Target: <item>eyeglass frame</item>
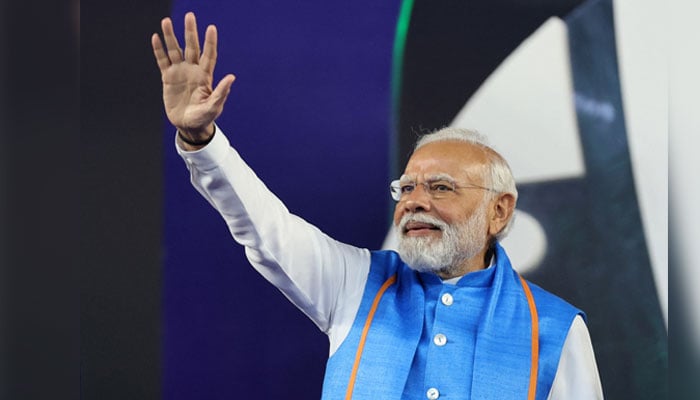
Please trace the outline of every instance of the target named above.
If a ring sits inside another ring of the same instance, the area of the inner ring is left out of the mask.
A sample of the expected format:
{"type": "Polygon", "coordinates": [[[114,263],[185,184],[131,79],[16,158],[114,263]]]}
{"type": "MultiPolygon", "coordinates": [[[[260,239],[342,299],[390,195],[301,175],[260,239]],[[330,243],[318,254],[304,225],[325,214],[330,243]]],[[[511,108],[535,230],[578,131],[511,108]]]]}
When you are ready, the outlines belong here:
{"type": "Polygon", "coordinates": [[[493,192],[497,192],[495,189],[470,183],[464,185],[460,185],[450,176],[446,174],[438,174],[420,182],[404,175],[399,179],[393,180],[390,184],[390,193],[393,200],[400,202],[405,194],[410,194],[420,185],[424,187],[425,192],[430,195],[432,199],[441,199],[450,196],[450,193],[456,193],[456,189],[479,189],[493,192]],[[440,184],[440,186],[447,186],[451,189],[444,192],[444,197],[436,188],[430,187],[436,184],[440,184]],[[407,185],[412,185],[413,189],[409,193],[404,193],[403,188],[407,185]]]}

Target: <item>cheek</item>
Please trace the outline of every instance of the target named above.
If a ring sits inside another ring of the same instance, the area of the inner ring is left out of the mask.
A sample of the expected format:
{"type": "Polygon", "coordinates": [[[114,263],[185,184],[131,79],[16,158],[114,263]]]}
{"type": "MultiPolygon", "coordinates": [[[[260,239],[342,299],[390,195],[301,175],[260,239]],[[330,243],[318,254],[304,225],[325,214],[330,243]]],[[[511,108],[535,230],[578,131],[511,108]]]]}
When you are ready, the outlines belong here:
{"type": "Polygon", "coordinates": [[[436,215],[445,222],[449,224],[462,223],[468,220],[471,215],[468,211],[461,207],[444,207],[446,208],[434,209],[436,215]]]}
{"type": "Polygon", "coordinates": [[[395,207],[393,219],[394,221],[394,225],[398,225],[399,221],[400,221],[403,214],[402,210],[397,203],[396,207],[395,207]]]}

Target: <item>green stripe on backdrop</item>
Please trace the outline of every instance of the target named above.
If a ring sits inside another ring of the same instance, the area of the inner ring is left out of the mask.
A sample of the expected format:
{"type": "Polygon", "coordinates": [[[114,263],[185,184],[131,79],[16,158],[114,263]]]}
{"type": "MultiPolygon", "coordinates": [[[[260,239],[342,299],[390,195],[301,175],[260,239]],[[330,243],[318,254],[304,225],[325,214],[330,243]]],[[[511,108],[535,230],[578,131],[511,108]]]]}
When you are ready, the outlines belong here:
{"type": "MultiPolygon", "coordinates": [[[[389,143],[389,173],[392,178],[398,175],[398,163],[399,131],[400,106],[402,83],[402,77],[406,40],[414,3],[414,0],[402,0],[396,27],[392,58],[391,96],[392,110],[389,143]]],[[[391,212],[389,212],[389,218],[391,218],[391,212]]]]}

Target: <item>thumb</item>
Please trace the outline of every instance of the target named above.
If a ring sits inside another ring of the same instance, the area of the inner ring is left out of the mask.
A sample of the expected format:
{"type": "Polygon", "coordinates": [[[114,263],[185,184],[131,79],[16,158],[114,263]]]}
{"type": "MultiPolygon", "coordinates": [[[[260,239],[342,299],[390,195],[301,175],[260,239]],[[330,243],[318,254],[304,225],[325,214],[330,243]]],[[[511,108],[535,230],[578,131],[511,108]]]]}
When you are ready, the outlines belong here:
{"type": "Polygon", "coordinates": [[[222,107],[227,97],[230,92],[231,87],[236,78],[233,74],[228,74],[219,82],[209,98],[212,105],[217,108],[222,107]]]}

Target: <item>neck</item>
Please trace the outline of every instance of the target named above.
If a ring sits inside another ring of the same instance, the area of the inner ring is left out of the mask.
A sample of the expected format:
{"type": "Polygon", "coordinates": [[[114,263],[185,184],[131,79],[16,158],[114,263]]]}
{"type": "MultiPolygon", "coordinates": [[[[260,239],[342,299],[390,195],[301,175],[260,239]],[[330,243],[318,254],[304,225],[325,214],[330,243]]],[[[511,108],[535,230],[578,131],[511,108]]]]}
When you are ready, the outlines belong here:
{"type": "Polygon", "coordinates": [[[482,270],[488,267],[495,251],[493,245],[489,245],[473,257],[464,261],[457,270],[453,272],[441,271],[436,273],[443,279],[449,279],[465,275],[471,272],[482,270]]]}

